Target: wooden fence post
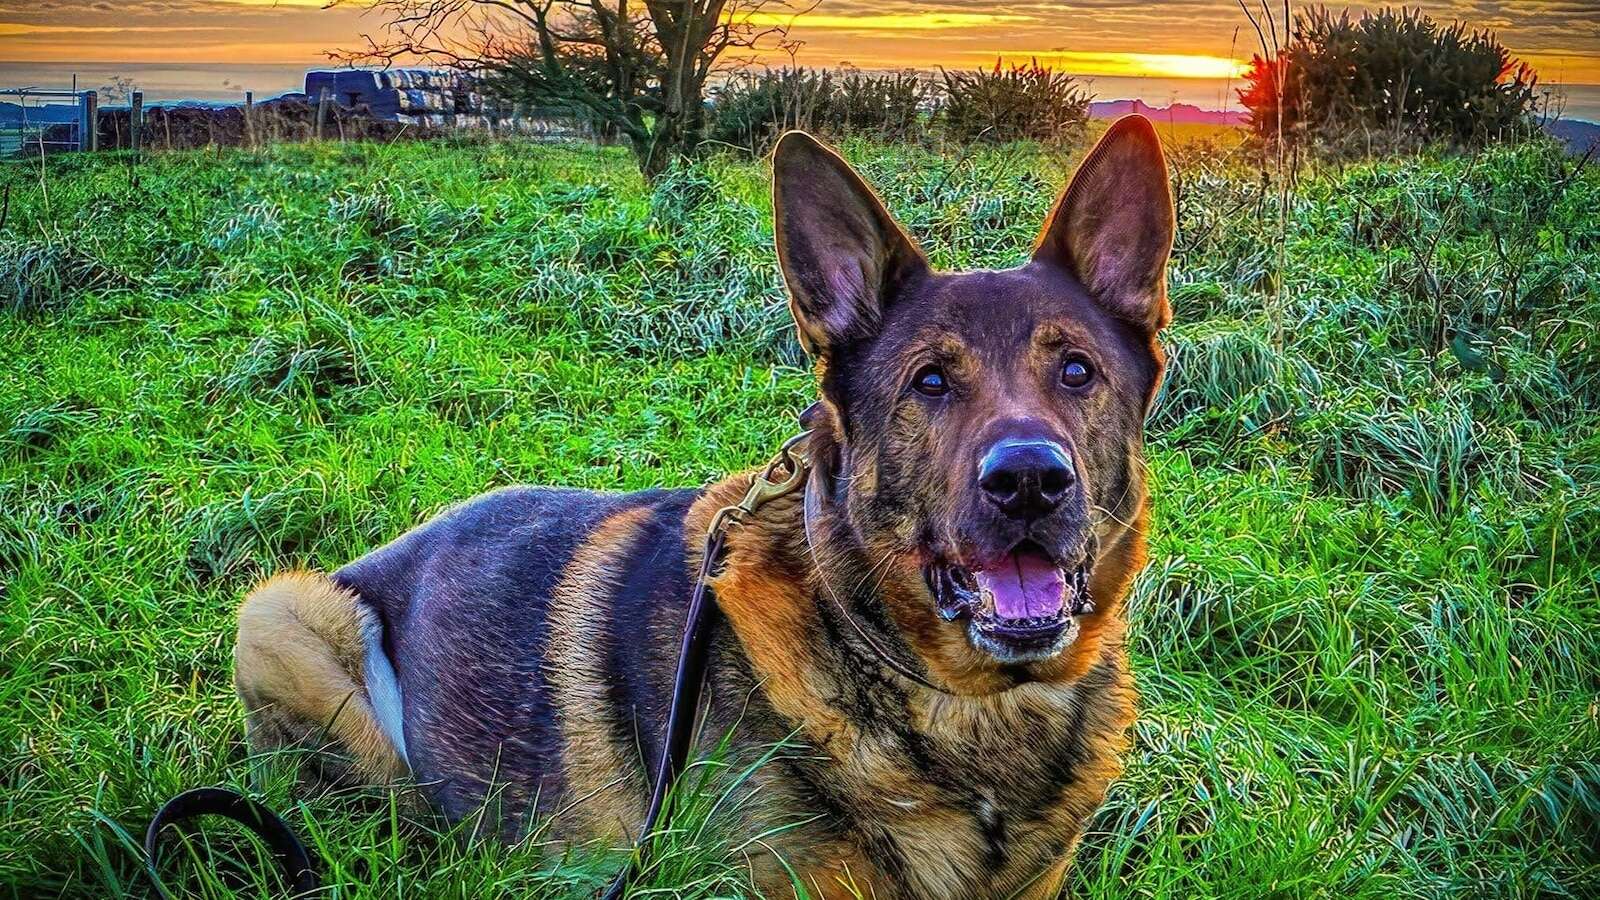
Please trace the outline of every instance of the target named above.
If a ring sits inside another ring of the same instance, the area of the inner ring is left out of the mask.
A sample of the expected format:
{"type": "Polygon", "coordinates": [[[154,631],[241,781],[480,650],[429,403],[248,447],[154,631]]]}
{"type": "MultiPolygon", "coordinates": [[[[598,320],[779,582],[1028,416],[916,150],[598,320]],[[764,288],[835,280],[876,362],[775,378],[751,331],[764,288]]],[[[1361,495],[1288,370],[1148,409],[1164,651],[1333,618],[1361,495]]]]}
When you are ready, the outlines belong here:
{"type": "Polygon", "coordinates": [[[256,144],[256,139],[253,118],[253,91],[246,90],[244,94],[244,100],[243,111],[247,146],[254,150],[256,144]]]}
{"type": "Polygon", "coordinates": [[[323,136],[324,126],[330,101],[330,91],[325,85],[320,92],[316,114],[315,129],[315,140],[320,141],[323,136]]]}
{"type": "Polygon", "coordinates": [[[130,98],[130,146],[135,153],[139,153],[142,149],[143,115],[144,93],[140,91],[132,91],[130,98]]]}
{"type": "Polygon", "coordinates": [[[98,95],[96,91],[91,90],[83,93],[83,121],[80,127],[79,150],[94,152],[98,150],[98,95]]]}

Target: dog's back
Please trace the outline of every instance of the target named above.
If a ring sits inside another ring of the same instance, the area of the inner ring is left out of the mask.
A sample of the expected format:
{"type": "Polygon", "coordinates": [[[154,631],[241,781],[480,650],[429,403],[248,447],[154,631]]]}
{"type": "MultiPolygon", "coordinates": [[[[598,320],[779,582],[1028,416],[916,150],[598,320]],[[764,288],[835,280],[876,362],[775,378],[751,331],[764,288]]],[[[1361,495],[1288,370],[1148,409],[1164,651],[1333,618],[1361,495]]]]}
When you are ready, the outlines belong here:
{"type": "Polygon", "coordinates": [[[277,577],[256,590],[241,611],[237,680],[251,713],[253,741],[260,747],[300,740],[317,728],[362,738],[343,742],[363,775],[410,773],[433,803],[453,819],[467,816],[492,799],[497,814],[485,817],[515,832],[535,813],[576,797],[594,795],[568,816],[618,833],[633,823],[642,772],[654,764],[668,704],[690,575],[684,533],[684,519],[699,490],[659,490],[628,494],[516,487],[495,491],[458,506],[326,577],[304,572],[277,577]],[[340,674],[313,684],[279,675],[286,652],[340,674]]]}

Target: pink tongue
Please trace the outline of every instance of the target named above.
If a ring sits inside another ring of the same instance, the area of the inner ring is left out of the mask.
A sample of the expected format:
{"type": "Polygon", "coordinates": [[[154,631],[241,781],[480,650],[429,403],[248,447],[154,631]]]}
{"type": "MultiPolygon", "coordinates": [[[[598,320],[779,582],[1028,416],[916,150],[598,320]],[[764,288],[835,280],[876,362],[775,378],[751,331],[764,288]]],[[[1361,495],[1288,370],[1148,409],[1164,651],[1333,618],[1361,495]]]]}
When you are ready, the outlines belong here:
{"type": "Polygon", "coordinates": [[[995,568],[974,573],[980,586],[994,597],[998,617],[1010,619],[1050,616],[1058,614],[1064,606],[1064,582],[1059,570],[1043,557],[1030,553],[1006,555],[995,568]]]}

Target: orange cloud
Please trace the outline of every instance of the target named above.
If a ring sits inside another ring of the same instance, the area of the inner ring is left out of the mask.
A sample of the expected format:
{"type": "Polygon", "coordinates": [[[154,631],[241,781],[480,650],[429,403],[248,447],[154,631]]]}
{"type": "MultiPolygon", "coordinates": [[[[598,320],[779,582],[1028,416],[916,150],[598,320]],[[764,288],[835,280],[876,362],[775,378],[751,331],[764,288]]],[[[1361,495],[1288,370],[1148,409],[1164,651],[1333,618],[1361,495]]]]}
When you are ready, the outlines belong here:
{"type": "Polygon", "coordinates": [[[151,26],[95,25],[60,25],[13,23],[0,22],[0,37],[23,36],[86,34],[214,32],[225,32],[233,30],[225,26],[151,26]]]}
{"type": "MultiPolygon", "coordinates": [[[[968,0],[913,3],[908,0],[828,0],[818,8],[791,16],[764,10],[750,14],[752,24],[789,27],[788,37],[803,44],[796,59],[804,65],[831,65],[846,61],[867,68],[991,65],[996,56],[1019,62],[1034,56],[1055,67],[1082,74],[1143,77],[1227,78],[1254,49],[1255,37],[1235,0],[1089,0],[1079,3],[978,4],[968,0]]],[[[382,32],[384,21],[367,10],[367,0],[345,0],[329,8],[325,0],[0,0],[0,59],[12,61],[290,62],[316,64],[329,50],[362,46],[361,34],[382,32]]],[[[1464,18],[1475,27],[1492,27],[1517,56],[1533,64],[1547,80],[1600,83],[1600,18],[1576,0],[1416,0],[1423,11],[1443,21],[1464,18]]],[[[1349,0],[1353,10],[1376,8],[1383,0],[1349,0]]],[[[794,0],[801,9],[811,0],[794,0]]]]}
{"type": "Polygon", "coordinates": [[[813,12],[787,15],[767,12],[750,12],[737,17],[739,22],[761,26],[801,27],[805,29],[865,31],[912,31],[937,30],[1013,24],[1034,21],[1034,17],[1025,15],[951,12],[889,13],[873,13],[850,15],[833,15],[813,12]]]}

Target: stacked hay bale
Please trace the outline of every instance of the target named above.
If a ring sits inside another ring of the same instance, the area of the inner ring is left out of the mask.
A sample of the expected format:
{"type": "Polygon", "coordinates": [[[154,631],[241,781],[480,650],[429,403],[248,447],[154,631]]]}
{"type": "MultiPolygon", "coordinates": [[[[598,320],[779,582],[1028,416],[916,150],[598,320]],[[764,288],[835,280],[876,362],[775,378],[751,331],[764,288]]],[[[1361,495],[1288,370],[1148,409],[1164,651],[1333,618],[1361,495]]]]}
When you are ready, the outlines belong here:
{"type": "Polygon", "coordinates": [[[506,102],[484,95],[482,80],[470,73],[419,68],[397,68],[380,71],[348,69],[308,72],[306,79],[306,97],[314,106],[324,89],[341,108],[360,116],[436,132],[458,129],[479,129],[497,133],[517,133],[549,140],[593,139],[612,140],[616,135],[598,127],[587,117],[575,114],[572,109],[536,108],[506,102]]]}
{"type": "Polygon", "coordinates": [[[374,117],[429,128],[493,128],[499,125],[499,115],[486,101],[475,78],[465,73],[415,68],[401,68],[378,71],[353,69],[309,72],[306,78],[306,94],[315,101],[326,88],[337,102],[346,107],[363,107],[374,117]]]}

